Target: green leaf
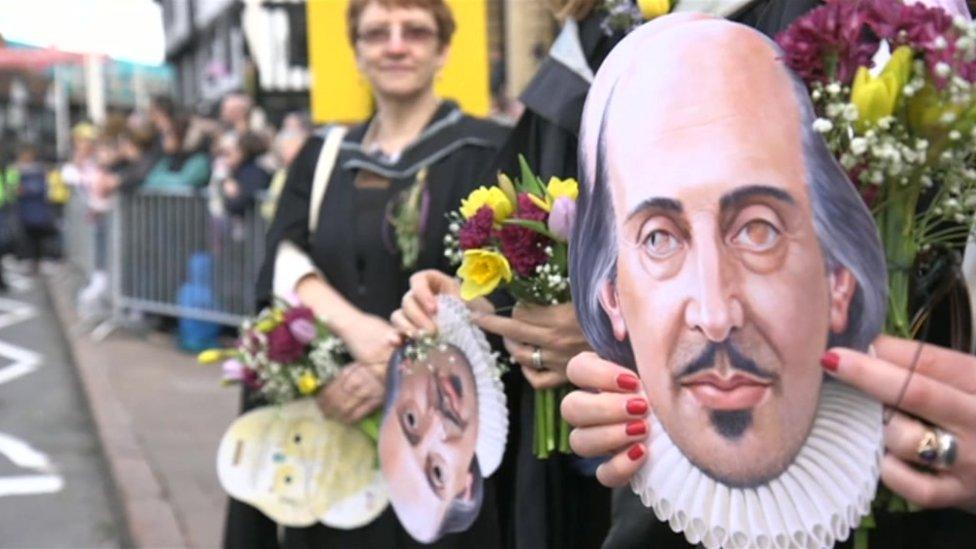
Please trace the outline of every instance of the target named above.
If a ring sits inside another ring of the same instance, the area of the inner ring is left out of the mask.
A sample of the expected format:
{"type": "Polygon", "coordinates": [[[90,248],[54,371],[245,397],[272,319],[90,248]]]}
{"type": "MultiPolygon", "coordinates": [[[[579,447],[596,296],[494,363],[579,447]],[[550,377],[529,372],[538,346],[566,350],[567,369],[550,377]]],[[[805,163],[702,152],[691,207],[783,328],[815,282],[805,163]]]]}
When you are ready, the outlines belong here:
{"type": "Polygon", "coordinates": [[[557,240],[554,235],[550,232],[545,224],[539,221],[513,218],[509,218],[502,221],[502,225],[514,225],[523,227],[532,230],[549,238],[555,241],[557,240]]]}
{"type": "Polygon", "coordinates": [[[519,162],[521,170],[521,179],[519,183],[519,190],[522,192],[528,192],[543,198],[546,194],[545,188],[540,179],[533,173],[524,156],[519,154],[519,162]]]}

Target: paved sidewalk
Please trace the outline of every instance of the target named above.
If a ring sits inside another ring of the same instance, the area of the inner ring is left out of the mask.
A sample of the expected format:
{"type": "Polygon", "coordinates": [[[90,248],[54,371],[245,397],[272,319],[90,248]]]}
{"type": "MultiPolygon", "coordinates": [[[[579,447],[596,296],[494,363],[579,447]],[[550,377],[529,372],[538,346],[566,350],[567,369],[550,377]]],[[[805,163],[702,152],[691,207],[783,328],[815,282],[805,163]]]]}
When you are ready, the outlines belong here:
{"type": "Polygon", "coordinates": [[[239,391],[220,387],[220,368],[199,366],[193,356],[178,351],[172,337],[156,333],[143,337],[119,330],[98,344],[74,328],[79,324],[73,306],[75,293],[81,282],[71,269],[63,267],[47,278],[48,289],[66,333],[118,493],[133,542],[140,547],[219,547],[227,499],[216,478],[215,459],[219,438],[236,415],[239,391]]]}

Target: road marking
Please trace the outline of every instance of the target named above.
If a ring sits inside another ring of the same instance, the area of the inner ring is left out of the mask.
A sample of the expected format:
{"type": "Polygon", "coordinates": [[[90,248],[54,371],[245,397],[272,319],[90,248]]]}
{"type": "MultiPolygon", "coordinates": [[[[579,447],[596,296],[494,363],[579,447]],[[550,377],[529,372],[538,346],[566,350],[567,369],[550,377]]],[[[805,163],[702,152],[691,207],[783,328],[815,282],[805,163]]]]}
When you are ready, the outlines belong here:
{"type": "MultiPolygon", "coordinates": [[[[8,458],[14,465],[40,474],[0,476],[0,496],[39,494],[60,492],[65,484],[63,478],[57,474],[48,456],[21,440],[10,435],[0,432],[0,453],[8,458]]],[[[0,339],[0,355],[11,360],[10,364],[0,370],[0,386],[37,370],[41,361],[41,354],[0,339]]],[[[31,304],[0,297],[0,330],[36,317],[36,308],[31,304]]]]}

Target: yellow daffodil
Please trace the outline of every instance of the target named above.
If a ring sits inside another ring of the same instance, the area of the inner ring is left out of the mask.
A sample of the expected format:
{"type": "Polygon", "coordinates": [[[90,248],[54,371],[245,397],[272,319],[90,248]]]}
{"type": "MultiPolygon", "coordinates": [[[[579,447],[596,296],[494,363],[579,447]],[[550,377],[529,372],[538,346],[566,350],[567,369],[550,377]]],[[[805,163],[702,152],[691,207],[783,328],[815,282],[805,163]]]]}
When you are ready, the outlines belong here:
{"type": "Polygon", "coordinates": [[[528,193],[529,199],[537,206],[546,212],[550,212],[555,201],[561,197],[566,197],[574,201],[577,199],[579,191],[578,184],[574,178],[560,179],[556,177],[551,177],[546,188],[546,195],[544,198],[528,193]]]}
{"type": "Polygon", "coordinates": [[[493,210],[495,222],[500,222],[510,216],[514,210],[514,205],[502,190],[497,187],[493,187],[487,188],[483,186],[472,191],[466,199],[462,199],[461,212],[465,219],[469,219],[475,215],[480,208],[486,205],[493,210]]]}
{"type": "Polygon", "coordinates": [[[225,358],[226,352],[220,349],[210,349],[199,353],[197,359],[200,364],[213,364],[225,358]]]}
{"type": "Polygon", "coordinates": [[[318,389],[319,383],[315,375],[310,372],[306,371],[299,378],[297,384],[300,393],[305,396],[310,395],[318,389]]]}
{"type": "Polygon", "coordinates": [[[902,46],[895,50],[884,69],[878,76],[873,76],[866,67],[860,67],[855,76],[852,87],[851,100],[858,110],[858,120],[857,124],[859,131],[865,131],[883,118],[893,114],[902,91],[910,76],[912,60],[912,53],[910,47],[902,46]]]}
{"type": "Polygon", "coordinates": [[[671,0],[637,0],[637,4],[644,19],[649,21],[655,18],[669,13],[671,6],[671,0]]]}
{"type": "Polygon", "coordinates": [[[512,278],[512,271],[507,259],[501,254],[494,251],[478,249],[471,249],[464,252],[461,265],[457,272],[458,276],[462,279],[461,296],[464,300],[470,300],[490,294],[502,280],[509,282],[512,278]]]}
{"type": "Polygon", "coordinates": [[[549,198],[554,202],[557,198],[565,196],[575,201],[578,197],[579,189],[577,181],[573,178],[559,179],[555,177],[551,177],[547,186],[547,193],[549,198]]]}

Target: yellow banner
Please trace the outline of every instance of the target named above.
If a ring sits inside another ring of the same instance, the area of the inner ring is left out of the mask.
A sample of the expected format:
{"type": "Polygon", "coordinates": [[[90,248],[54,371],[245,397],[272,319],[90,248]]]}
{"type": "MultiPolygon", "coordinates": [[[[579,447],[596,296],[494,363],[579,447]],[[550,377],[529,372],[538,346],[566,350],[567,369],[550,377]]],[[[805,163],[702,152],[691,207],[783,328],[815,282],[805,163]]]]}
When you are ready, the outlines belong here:
{"type": "MultiPolygon", "coordinates": [[[[341,122],[352,123],[364,120],[372,112],[372,100],[368,84],[357,70],[354,51],[348,41],[345,15],[349,0],[307,0],[307,13],[310,67],[312,78],[310,93],[313,119],[317,123],[341,122]]],[[[488,115],[490,104],[486,0],[447,0],[457,22],[457,30],[452,40],[450,58],[434,84],[438,97],[454,99],[465,112],[477,116],[488,115]]]]}

